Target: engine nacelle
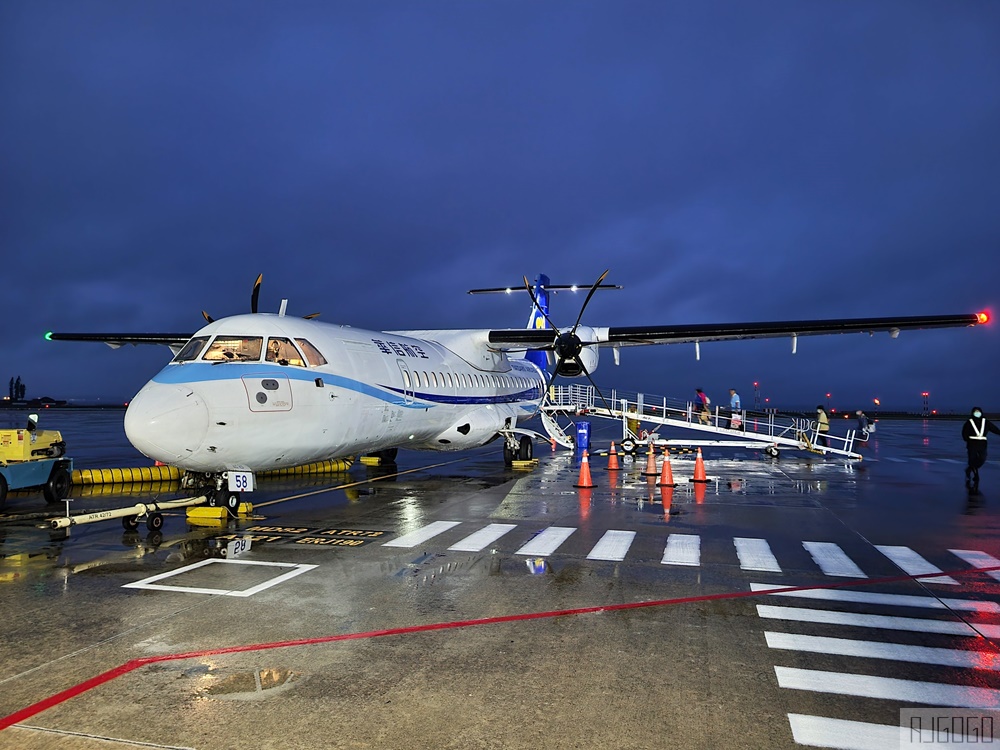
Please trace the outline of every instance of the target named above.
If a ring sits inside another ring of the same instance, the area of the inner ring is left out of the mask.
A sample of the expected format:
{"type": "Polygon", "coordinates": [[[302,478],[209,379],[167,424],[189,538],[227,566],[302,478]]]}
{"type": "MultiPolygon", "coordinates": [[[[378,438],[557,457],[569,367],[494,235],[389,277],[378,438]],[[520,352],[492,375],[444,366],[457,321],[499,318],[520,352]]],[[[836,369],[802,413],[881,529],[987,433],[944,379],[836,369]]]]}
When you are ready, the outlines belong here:
{"type": "MultiPolygon", "coordinates": [[[[595,346],[583,346],[577,357],[581,361],[588,372],[592,373],[597,369],[599,361],[599,348],[595,346]]],[[[576,377],[585,375],[576,358],[566,358],[558,369],[558,375],[566,377],[576,377]]],[[[586,326],[579,326],[576,331],[576,335],[582,343],[598,341],[597,335],[593,328],[586,326]]]]}
{"type": "Polygon", "coordinates": [[[434,437],[425,447],[444,451],[453,450],[462,450],[483,445],[495,437],[500,429],[504,427],[505,417],[497,408],[484,407],[465,415],[448,428],[434,437]]]}

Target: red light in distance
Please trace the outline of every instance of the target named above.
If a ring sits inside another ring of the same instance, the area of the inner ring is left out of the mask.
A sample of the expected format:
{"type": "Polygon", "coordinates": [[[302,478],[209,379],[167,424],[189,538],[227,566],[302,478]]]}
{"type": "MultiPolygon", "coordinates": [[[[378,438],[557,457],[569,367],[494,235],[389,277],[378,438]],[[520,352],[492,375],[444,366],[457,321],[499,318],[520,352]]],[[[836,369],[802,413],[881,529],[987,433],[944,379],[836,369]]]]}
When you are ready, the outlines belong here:
{"type": "Polygon", "coordinates": [[[978,323],[983,324],[988,323],[990,319],[989,314],[985,311],[977,313],[978,323]]]}

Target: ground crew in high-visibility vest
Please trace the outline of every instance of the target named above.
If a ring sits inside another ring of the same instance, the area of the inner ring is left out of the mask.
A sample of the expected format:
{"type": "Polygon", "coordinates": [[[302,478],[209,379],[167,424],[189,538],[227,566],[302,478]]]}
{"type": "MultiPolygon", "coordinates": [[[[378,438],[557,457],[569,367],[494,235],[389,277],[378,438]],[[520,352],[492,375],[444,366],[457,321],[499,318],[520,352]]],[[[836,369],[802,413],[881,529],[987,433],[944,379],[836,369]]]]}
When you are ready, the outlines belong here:
{"type": "Polygon", "coordinates": [[[1000,435],[1000,429],[987,419],[979,407],[974,407],[969,418],[963,426],[962,436],[966,443],[968,455],[968,464],[965,472],[967,489],[978,489],[980,479],[979,474],[979,468],[984,465],[987,457],[987,434],[991,432],[1000,435]]]}

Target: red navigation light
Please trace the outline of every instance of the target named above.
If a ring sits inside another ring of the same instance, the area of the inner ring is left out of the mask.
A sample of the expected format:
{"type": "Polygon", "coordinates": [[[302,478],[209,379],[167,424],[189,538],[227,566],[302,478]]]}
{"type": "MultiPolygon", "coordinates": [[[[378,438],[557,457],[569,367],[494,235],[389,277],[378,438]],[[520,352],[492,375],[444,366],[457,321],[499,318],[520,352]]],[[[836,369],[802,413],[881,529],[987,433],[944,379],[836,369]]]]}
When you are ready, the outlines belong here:
{"type": "Polygon", "coordinates": [[[977,313],[977,320],[979,324],[985,324],[989,322],[990,317],[987,311],[984,311],[977,313]]]}

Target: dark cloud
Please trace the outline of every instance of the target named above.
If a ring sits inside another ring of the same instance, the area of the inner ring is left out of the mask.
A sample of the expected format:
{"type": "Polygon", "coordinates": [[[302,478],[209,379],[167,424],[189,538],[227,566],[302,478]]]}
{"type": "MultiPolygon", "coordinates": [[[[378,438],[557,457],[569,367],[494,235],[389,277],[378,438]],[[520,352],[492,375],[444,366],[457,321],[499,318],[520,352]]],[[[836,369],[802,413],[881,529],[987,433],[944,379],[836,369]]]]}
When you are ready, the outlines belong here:
{"type": "MultiPolygon", "coordinates": [[[[544,271],[556,281],[587,283],[607,267],[626,291],[596,297],[587,318],[596,325],[968,312],[996,304],[1000,146],[1000,8],[994,3],[881,2],[850,5],[771,3],[266,3],[236,3],[17,2],[0,5],[0,233],[5,301],[3,376],[22,374],[34,394],[130,396],[163,361],[167,352],[41,343],[44,330],[186,330],[198,328],[202,308],[217,316],[246,310],[252,279],[265,272],[262,306],[272,309],[286,296],[295,312],[324,311],[323,319],[379,329],[523,325],[526,300],[468,297],[467,288],[511,284],[544,271]]],[[[927,389],[947,405],[989,404],[999,358],[995,328],[875,337],[803,338],[793,358],[788,341],[706,345],[696,363],[692,346],[625,351],[619,370],[605,363],[597,375],[604,385],[682,396],[698,384],[719,393],[760,380],[784,404],[809,404],[826,391],[913,408],[927,389]]],[[[557,320],[574,319],[580,298],[556,297],[557,320]]]]}

